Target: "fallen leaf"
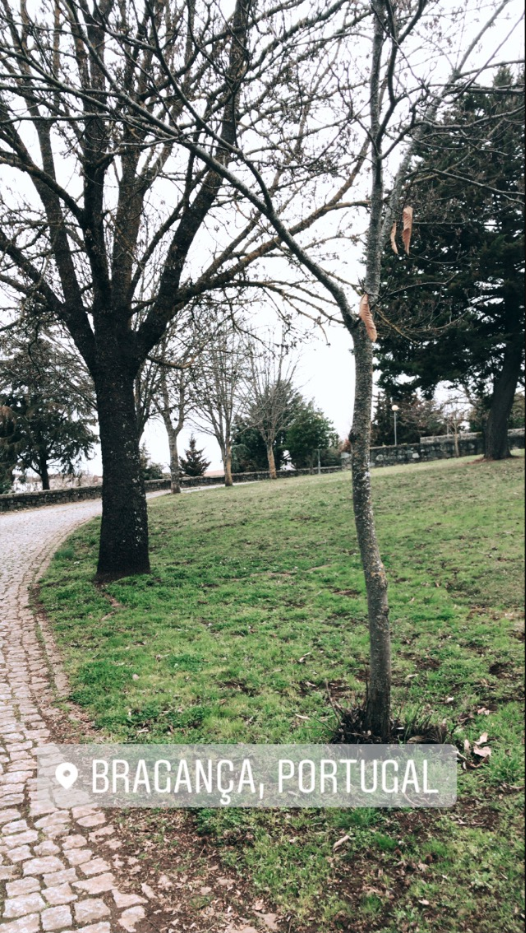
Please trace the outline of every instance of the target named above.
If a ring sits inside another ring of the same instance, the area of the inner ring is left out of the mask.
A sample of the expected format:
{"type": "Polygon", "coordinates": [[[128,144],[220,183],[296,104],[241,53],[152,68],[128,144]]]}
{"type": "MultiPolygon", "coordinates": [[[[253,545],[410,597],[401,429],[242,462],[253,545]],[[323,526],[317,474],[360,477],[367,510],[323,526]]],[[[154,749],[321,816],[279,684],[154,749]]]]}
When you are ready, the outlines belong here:
{"type": "Polygon", "coordinates": [[[279,930],[277,922],[277,918],[275,914],[269,913],[270,914],[265,914],[261,917],[269,930],[273,931],[277,931],[279,930]]]}
{"type": "Polygon", "coordinates": [[[482,715],[490,715],[491,713],[492,712],[488,709],[483,707],[477,710],[477,714],[482,715]]]}
{"type": "Polygon", "coordinates": [[[475,746],[472,752],[479,757],[484,758],[489,758],[492,752],[490,747],[486,746],[482,748],[475,746]]]}
{"type": "Polygon", "coordinates": [[[424,906],[429,906],[430,904],[430,902],[426,899],[419,899],[418,903],[424,906]]]}
{"type": "Polygon", "coordinates": [[[488,742],[488,733],[484,732],[480,737],[474,744],[477,746],[481,746],[488,742]]]}
{"type": "Polygon", "coordinates": [[[342,837],[333,845],[333,851],[336,851],[344,845],[344,844],[350,840],[350,839],[349,835],[346,835],[342,837]]]}
{"type": "Polygon", "coordinates": [[[471,748],[470,743],[466,738],[464,741],[464,751],[468,753],[469,753],[471,748]]]}

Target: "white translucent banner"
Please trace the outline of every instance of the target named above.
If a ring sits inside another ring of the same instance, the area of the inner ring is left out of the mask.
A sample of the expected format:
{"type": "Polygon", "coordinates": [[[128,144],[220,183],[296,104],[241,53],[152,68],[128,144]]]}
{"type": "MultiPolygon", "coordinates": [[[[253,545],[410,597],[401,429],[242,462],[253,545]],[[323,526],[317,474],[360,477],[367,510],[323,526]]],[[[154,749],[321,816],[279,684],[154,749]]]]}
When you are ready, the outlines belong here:
{"type": "Polygon", "coordinates": [[[51,745],[40,748],[38,754],[37,792],[40,799],[59,807],[90,805],[102,807],[244,807],[267,808],[321,807],[452,807],[457,800],[457,751],[453,745],[91,745],[51,745]]]}

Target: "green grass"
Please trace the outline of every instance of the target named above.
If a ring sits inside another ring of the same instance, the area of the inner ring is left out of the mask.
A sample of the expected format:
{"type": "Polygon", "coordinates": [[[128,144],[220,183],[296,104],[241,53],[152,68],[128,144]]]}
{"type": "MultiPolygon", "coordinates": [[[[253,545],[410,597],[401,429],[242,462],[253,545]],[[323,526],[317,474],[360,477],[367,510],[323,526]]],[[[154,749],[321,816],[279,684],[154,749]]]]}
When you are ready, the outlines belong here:
{"type": "MultiPolygon", "coordinates": [[[[293,918],[290,931],[347,929],[351,917],[354,930],[515,932],[522,928],[519,896],[520,814],[518,788],[523,782],[521,743],[522,457],[485,465],[464,460],[380,470],[372,473],[380,546],[390,581],[395,712],[409,721],[414,715],[447,721],[460,743],[487,730],[493,756],[482,768],[460,774],[460,804],[452,811],[305,811],[298,813],[206,810],[191,818],[212,839],[223,859],[251,877],[253,887],[293,918]],[[332,845],[344,832],[351,837],[347,846],[333,855],[332,845]]],[[[336,725],[327,694],[350,706],[363,695],[368,653],[365,594],[352,516],[349,474],[331,474],[158,499],[150,504],[152,575],[122,580],[101,589],[93,586],[98,522],[85,526],[58,551],[41,586],[41,595],[61,648],[72,687],[72,699],[87,710],[98,729],[113,740],[129,742],[322,742],[336,725]]]]}

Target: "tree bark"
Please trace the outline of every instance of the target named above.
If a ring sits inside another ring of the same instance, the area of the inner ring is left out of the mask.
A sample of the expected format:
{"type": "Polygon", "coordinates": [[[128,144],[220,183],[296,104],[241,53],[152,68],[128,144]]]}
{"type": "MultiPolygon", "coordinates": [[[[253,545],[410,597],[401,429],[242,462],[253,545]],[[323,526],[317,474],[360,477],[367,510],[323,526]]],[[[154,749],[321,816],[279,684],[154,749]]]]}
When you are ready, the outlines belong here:
{"type": "Polygon", "coordinates": [[[174,428],[169,414],[163,410],[162,415],[168,437],[170,461],[171,487],[171,494],[177,494],[181,493],[180,476],[180,470],[177,444],[179,431],[174,428]]]}
{"type": "Polygon", "coordinates": [[[272,445],[267,445],[267,454],[269,469],[270,479],[277,479],[277,473],[274,452],[272,445]]]}
{"type": "Polygon", "coordinates": [[[39,465],[41,482],[42,482],[42,490],[50,490],[50,483],[48,467],[47,461],[45,457],[41,457],[39,465]]]}
{"type": "Polygon", "coordinates": [[[225,448],[224,464],[225,472],[225,487],[231,487],[235,484],[233,483],[232,468],[232,451],[231,446],[227,441],[225,448]]]}
{"type": "Polygon", "coordinates": [[[366,706],[366,724],[373,734],[387,741],[390,735],[391,659],[389,613],[387,595],[387,580],[377,541],[373,512],[369,455],[370,448],[373,359],[373,347],[361,323],[353,332],[356,379],[353,425],[350,437],[351,445],[353,491],[353,506],[358,540],[366,583],[370,645],[370,670],[366,706]]]}
{"type": "Polygon", "coordinates": [[[140,469],[139,440],[134,398],[134,378],[113,360],[106,359],[106,366],[104,370],[99,367],[94,380],[98,403],[99,426],[103,468],[103,480],[102,495],[103,509],[97,578],[101,580],[136,574],[149,573],[147,508],[144,485],[140,469]]]}
{"type": "Polygon", "coordinates": [[[180,476],[179,461],[177,443],[177,434],[173,431],[173,436],[169,438],[170,458],[171,488],[171,494],[181,494],[180,476]]]}
{"type": "MultiPolygon", "coordinates": [[[[380,555],[375,526],[372,499],[370,468],[370,450],[373,380],[373,345],[362,320],[352,330],[356,377],[355,396],[351,439],[351,456],[353,487],[353,507],[367,594],[370,652],[370,667],[365,710],[365,727],[387,743],[391,730],[391,648],[386,574],[380,555]]],[[[380,76],[386,9],[385,0],[373,0],[372,7],[376,17],[372,54],[370,82],[371,124],[371,193],[369,226],[367,240],[365,290],[373,314],[378,297],[382,263],[382,225],[384,189],[380,121],[380,76]]]]}
{"type": "Polygon", "coordinates": [[[484,458],[488,460],[501,460],[511,456],[509,447],[508,428],[508,423],[521,370],[522,356],[521,342],[517,340],[506,345],[502,371],[496,381],[494,387],[490,410],[485,429],[484,436],[485,453],[484,458]]]}

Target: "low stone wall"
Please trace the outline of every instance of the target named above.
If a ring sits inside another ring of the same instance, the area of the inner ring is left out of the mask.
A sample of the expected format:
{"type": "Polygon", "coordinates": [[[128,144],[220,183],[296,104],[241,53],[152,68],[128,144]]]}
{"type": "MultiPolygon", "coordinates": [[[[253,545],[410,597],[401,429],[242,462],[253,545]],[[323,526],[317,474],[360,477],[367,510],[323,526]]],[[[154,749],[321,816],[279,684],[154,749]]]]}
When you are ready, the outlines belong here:
{"type": "MultiPolygon", "coordinates": [[[[405,444],[372,448],[370,454],[370,467],[380,467],[429,461],[455,457],[455,446],[453,438],[424,438],[420,444],[405,444]]],[[[98,498],[102,496],[102,485],[34,492],[0,495],[0,512],[32,508],[98,498]]],[[[482,455],[484,451],[482,435],[469,434],[459,438],[459,456],[482,455]]],[[[224,475],[217,476],[185,477],[181,480],[181,487],[186,488],[223,485],[224,475]]],[[[233,474],[234,485],[246,482],[255,482],[271,479],[268,471],[233,474]]],[[[278,471],[278,478],[286,479],[304,475],[314,475],[318,473],[317,467],[309,469],[294,469],[278,471]]],[[[524,449],[524,429],[509,431],[511,449],[524,449]]],[[[170,489],[170,479],[146,481],[146,492],[170,489]]],[[[339,472],[350,467],[350,456],[342,459],[342,466],[322,467],[321,474],[339,472]]]]}
{"type": "MultiPolygon", "coordinates": [[[[418,444],[404,444],[371,448],[370,457],[371,467],[380,467],[437,460],[456,457],[454,438],[450,437],[425,438],[418,444]]],[[[460,456],[482,456],[484,452],[484,442],[481,434],[459,435],[458,447],[460,456]]],[[[524,431],[520,429],[509,432],[510,449],[524,449],[524,431]]]]}
{"type": "MultiPolygon", "coordinates": [[[[102,485],[97,486],[77,487],[56,490],[0,495],[0,512],[4,512],[23,509],[32,509],[45,506],[56,505],[84,500],[102,498],[102,485]]],[[[182,479],[181,484],[183,488],[223,485],[224,481],[224,475],[198,477],[194,478],[186,477],[182,479]]],[[[234,474],[234,484],[266,480],[270,478],[268,470],[250,473],[234,474]]],[[[170,489],[170,479],[146,481],[146,492],[170,489]]],[[[304,470],[286,470],[278,471],[278,478],[286,478],[317,473],[317,469],[306,469],[304,470]]],[[[321,473],[340,472],[341,466],[321,468],[321,473]]]]}
{"type": "Polygon", "coordinates": [[[0,495],[0,512],[23,509],[30,509],[45,506],[90,499],[101,498],[102,486],[90,486],[88,487],[78,487],[66,489],[0,495]]]}

